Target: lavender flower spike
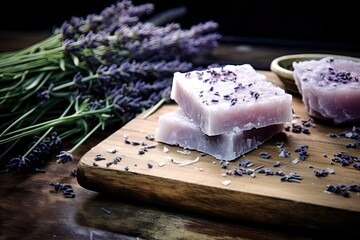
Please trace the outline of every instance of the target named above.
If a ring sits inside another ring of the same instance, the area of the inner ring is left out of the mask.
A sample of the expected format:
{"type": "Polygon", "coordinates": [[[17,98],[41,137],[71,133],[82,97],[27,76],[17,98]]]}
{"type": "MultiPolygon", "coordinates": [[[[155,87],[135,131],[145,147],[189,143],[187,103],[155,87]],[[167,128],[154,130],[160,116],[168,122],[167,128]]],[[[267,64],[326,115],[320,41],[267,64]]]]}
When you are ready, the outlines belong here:
{"type": "Polygon", "coordinates": [[[60,158],[57,161],[58,164],[62,164],[60,163],[64,164],[69,161],[72,161],[73,159],[73,158],[72,154],[66,151],[61,151],[56,157],[60,158]]]}

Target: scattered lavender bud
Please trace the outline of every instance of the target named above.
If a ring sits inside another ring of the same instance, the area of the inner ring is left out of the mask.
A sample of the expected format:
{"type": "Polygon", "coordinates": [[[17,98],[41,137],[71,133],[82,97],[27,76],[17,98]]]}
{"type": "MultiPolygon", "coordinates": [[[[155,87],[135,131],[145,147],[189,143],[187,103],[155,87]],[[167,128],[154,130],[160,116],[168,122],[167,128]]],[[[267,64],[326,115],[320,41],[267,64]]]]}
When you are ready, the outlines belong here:
{"type": "Polygon", "coordinates": [[[220,162],[220,166],[224,169],[226,169],[228,167],[229,163],[229,162],[225,160],[221,160],[220,162]]]}
{"type": "Polygon", "coordinates": [[[155,139],[154,135],[147,135],[144,137],[148,140],[152,140],[151,141],[155,140],[155,139]]]}
{"type": "Polygon", "coordinates": [[[286,149],[281,148],[279,151],[279,157],[285,157],[289,158],[291,155],[290,151],[284,150],[286,149]]]}
{"type": "Polygon", "coordinates": [[[281,162],[279,161],[278,161],[274,163],[273,166],[273,167],[277,167],[281,166],[281,162]]]}
{"type": "Polygon", "coordinates": [[[285,143],[283,142],[276,142],[276,146],[281,149],[284,147],[285,143]]]}
{"type": "Polygon", "coordinates": [[[70,174],[71,176],[76,177],[77,175],[77,169],[72,169],[74,170],[71,170],[70,174]]]}
{"type": "Polygon", "coordinates": [[[345,144],[345,147],[348,148],[356,148],[357,144],[354,142],[350,143],[345,144]]]}
{"type": "Polygon", "coordinates": [[[315,170],[314,173],[316,177],[326,177],[328,175],[328,171],[324,170],[319,171],[315,170]]]}
{"type": "Polygon", "coordinates": [[[110,211],[102,207],[100,209],[104,212],[108,214],[110,214],[110,211]]]}
{"type": "Polygon", "coordinates": [[[106,160],[107,159],[100,154],[97,154],[94,159],[96,161],[106,160]]]}
{"type": "Polygon", "coordinates": [[[334,133],[329,133],[328,136],[332,138],[338,138],[339,137],[338,134],[334,133]]]}
{"type": "Polygon", "coordinates": [[[354,163],[352,166],[358,170],[360,170],[360,163],[354,163]]]}
{"type": "Polygon", "coordinates": [[[266,152],[260,152],[259,156],[265,159],[269,159],[273,156],[272,155],[266,152]]]}

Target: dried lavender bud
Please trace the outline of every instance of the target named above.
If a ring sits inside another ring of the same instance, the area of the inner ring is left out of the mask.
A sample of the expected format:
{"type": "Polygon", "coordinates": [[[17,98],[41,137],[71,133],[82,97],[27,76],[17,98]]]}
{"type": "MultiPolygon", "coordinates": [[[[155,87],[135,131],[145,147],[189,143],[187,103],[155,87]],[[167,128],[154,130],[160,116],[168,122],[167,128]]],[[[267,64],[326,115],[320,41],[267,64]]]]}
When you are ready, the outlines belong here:
{"type": "Polygon", "coordinates": [[[292,127],[292,132],[295,133],[301,133],[302,131],[302,126],[297,124],[294,124],[293,122],[292,127]]]}
{"type": "Polygon", "coordinates": [[[354,163],[352,166],[357,169],[360,170],[360,163],[354,163]]]}
{"type": "Polygon", "coordinates": [[[339,152],[334,154],[334,157],[332,158],[332,162],[337,163],[341,163],[342,166],[347,166],[354,162],[355,162],[359,161],[359,157],[353,156],[350,155],[342,151],[339,152]]]}
{"type": "Polygon", "coordinates": [[[282,176],[280,179],[282,181],[295,182],[300,183],[302,179],[302,178],[299,174],[291,172],[289,175],[282,176]]]}
{"type": "Polygon", "coordinates": [[[281,166],[281,162],[279,161],[278,161],[274,163],[273,166],[273,167],[277,167],[281,166]]]}
{"type": "Polygon", "coordinates": [[[97,154],[94,159],[96,161],[106,160],[107,159],[100,154],[97,154]]]}
{"type": "Polygon", "coordinates": [[[246,173],[245,172],[243,169],[235,168],[233,170],[234,175],[241,176],[246,173]]]}
{"type": "Polygon", "coordinates": [[[360,192],[360,185],[356,184],[355,184],[348,186],[349,190],[349,191],[356,192],[360,192]]]}
{"type": "Polygon", "coordinates": [[[308,146],[306,145],[301,145],[295,149],[295,152],[298,152],[298,156],[300,160],[304,161],[308,155],[307,149],[308,151],[308,146]]]}
{"type": "Polygon", "coordinates": [[[72,161],[73,159],[73,158],[72,154],[66,151],[60,151],[60,152],[56,157],[60,158],[57,161],[58,164],[64,164],[69,161],[72,161]]]}
{"type": "Polygon", "coordinates": [[[279,157],[285,157],[289,158],[291,156],[291,152],[286,150],[282,148],[282,149],[279,150],[280,154],[279,152],[279,157]]]}
{"type": "Polygon", "coordinates": [[[220,166],[224,169],[226,169],[228,167],[229,163],[229,162],[225,160],[221,160],[220,162],[220,166]]]}
{"type": "Polygon", "coordinates": [[[243,167],[247,167],[250,165],[248,164],[252,164],[251,163],[249,159],[245,159],[243,160],[242,160],[238,162],[238,166],[243,167]]]}
{"type": "Polygon", "coordinates": [[[328,176],[329,172],[323,169],[323,170],[320,171],[316,170],[315,169],[314,173],[316,177],[324,177],[328,176]]]}
{"type": "Polygon", "coordinates": [[[50,182],[50,185],[54,187],[54,190],[49,191],[52,193],[55,193],[59,191],[62,191],[65,198],[75,198],[75,194],[73,189],[71,185],[69,184],[61,184],[57,182],[50,182]]]}
{"type": "Polygon", "coordinates": [[[308,127],[315,127],[314,120],[313,118],[310,118],[306,119],[302,119],[301,122],[303,126],[308,127]]]}
{"type": "Polygon", "coordinates": [[[283,142],[276,142],[276,146],[281,149],[284,147],[285,143],[283,142]]]}
{"type": "Polygon", "coordinates": [[[19,156],[20,157],[15,157],[10,160],[6,166],[8,172],[15,173],[25,172],[29,170],[31,166],[31,161],[27,158],[26,158],[19,156]]]}
{"type": "Polygon", "coordinates": [[[145,137],[146,139],[151,141],[155,140],[155,139],[154,135],[146,135],[145,137]]]}
{"type": "Polygon", "coordinates": [[[266,152],[260,152],[259,156],[265,159],[269,159],[273,156],[272,155],[266,152]]]}
{"type": "Polygon", "coordinates": [[[329,133],[328,136],[332,138],[338,138],[339,137],[338,134],[334,133],[329,133]]]}
{"type": "Polygon", "coordinates": [[[104,212],[108,214],[110,214],[110,211],[102,207],[100,209],[104,212]]]}
{"type": "Polygon", "coordinates": [[[306,134],[310,134],[310,132],[309,128],[302,128],[302,133],[306,134]]]}
{"type": "Polygon", "coordinates": [[[71,170],[70,174],[71,176],[76,177],[77,175],[77,169],[72,169],[74,170],[71,170]]]}
{"type": "Polygon", "coordinates": [[[356,148],[357,144],[354,142],[350,143],[345,144],[345,147],[348,148],[356,148]]]}
{"type": "Polygon", "coordinates": [[[113,159],[113,163],[115,164],[119,163],[122,159],[122,158],[118,156],[113,159]]]}

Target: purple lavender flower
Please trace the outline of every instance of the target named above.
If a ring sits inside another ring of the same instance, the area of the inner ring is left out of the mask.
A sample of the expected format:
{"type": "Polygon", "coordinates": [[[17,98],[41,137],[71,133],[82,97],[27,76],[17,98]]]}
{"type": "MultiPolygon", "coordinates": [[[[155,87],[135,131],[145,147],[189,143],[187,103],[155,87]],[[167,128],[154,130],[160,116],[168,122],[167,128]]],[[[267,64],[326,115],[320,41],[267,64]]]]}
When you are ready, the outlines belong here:
{"type": "Polygon", "coordinates": [[[52,90],[52,88],[56,85],[53,83],[49,83],[47,87],[42,89],[42,90],[37,92],[37,98],[41,101],[49,100],[50,98],[50,93],[52,90]]]}
{"type": "Polygon", "coordinates": [[[68,161],[72,161],[73,159],[73,158],[72,154],[66,151],[60,151],[60,153],[55,157],[58,157],[57,163],[60,164],[64,164],[68,162],[68,161]]]}
{"type": "Polygon", "coordinates": [[[6,167],[8,171],[9,172],[13,173],[28,172],[31,168],[31,162],[28,158],[20,156],[12,158],[7,164],[6,167]]]}
{"type": "Polygon", "coordinates": [[[116,3],[106,8],[99,14],[89,14],[86,18],[72,17],[70,20],[63,23],[60,29],[61,35],[62,33],[64,39],[76,39],[83,35],[85,35],[90,32],[94,32],[105,31],[110,33],[114,33],[120,26],[125,25],[132,25],[139,21],[142,16],[151,13],[154,9],[154,5],[149,3],[136,6],[133,5],[132,1],[127,0],[123,0],[116,3]]]}

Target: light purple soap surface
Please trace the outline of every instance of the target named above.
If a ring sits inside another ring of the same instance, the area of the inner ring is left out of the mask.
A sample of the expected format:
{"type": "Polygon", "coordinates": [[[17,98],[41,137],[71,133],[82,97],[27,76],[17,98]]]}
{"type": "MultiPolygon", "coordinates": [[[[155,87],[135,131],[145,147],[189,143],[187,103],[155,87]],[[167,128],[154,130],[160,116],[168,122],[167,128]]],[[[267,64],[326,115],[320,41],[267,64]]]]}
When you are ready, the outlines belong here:
{"type": "Polygon", "coordinates": [[[201,129],[180,109],[175,111],[163,114],[159,117],[158,126],[155,133],[155,139],[166,144],[179,146],[188,149],[196,150],[210,155],[217,159],[231,161],[244,154],[256,148],[284,129],[284,124],[279,124],[251,130],[227,133],[215,136],[209,136],[203,133],[201,129]]]}
{"type": "Polygon", "coordinates": [[[299,91],[302,96],[302,100],[310,116],[318,118],[331,120],[336,124],[347,122],[355,122],[360,120],[360,62],[344,59],[337,59],[329,57],[318,60],[311,60],[293,63],[294,71],[294,79],[299,91]]]}
{"type": "Polygon", "coordinates": [[[174,74],[171,94],[171,98],[177,102],[183,110],[202,130],[206,134],[210,136],[217,135],[237,130],[239,131],[248,130],[254,128],[259,128],[270,125],[286,123],[292,121],[292,96],[279,87],[268,81],[265,75],[259,73],[249,64],[227,66],[183,73],[177,72],[174,74]]]}

